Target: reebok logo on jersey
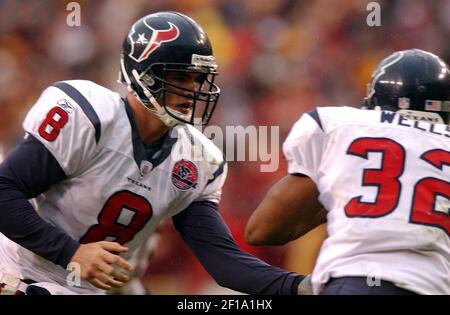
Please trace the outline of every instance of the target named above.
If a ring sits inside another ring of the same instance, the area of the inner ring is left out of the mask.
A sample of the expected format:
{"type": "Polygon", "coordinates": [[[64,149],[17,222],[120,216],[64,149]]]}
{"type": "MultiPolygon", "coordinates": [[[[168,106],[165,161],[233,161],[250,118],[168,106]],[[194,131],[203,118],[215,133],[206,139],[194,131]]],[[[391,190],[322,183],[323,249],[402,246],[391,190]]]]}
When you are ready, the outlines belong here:
{"type": "Polygon", "coordinates": [[[57,101],[57,105],[59,106],[65,111],[69,114],[74,110],[74,108],[66,99],[62,99],[62,100],[57,101]]]}
{"type": "Polygon", "coordinates": [[[190,161],[185,160],[181,160],[176,162],[172,170],[172,174],[171,179],[175,187],[181,190],[187,190],[191,188],[196,188],[197,185],[198,175],[197,167],[190,161]]]}

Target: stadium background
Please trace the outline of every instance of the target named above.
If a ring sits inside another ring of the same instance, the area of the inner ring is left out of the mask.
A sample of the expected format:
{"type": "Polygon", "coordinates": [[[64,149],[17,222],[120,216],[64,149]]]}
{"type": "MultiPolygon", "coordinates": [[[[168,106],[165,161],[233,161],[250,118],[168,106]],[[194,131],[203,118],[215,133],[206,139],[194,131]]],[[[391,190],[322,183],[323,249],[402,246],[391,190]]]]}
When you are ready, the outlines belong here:
{"type": "MultiPolygon", "coordinates": [[[[415,0],[377,1],[381,6],[381,27],[369,27],[366,23],[368,1],[354,0],[319,0],[311,1],[289,0],[115,0],[77,1],[81,6],[81,27],[67,27],[67,1],[47,0],[0,0],[0,144],[7,153],[22,137],[21,123],[24,115],[46,86],[56,81],[70,79],[88,79],[125,94],[125,89],[116,82],[121,43],[132,22],[140,16],[160,10],[176,10],[191,16],[200,23],[210,36],[220,68],[219,82],[223,92],[211,124],[222,126],[233,125],[279,126],[281,141],[285,138],[290,128],[302,113],[317,106],[330,105],[359,106],[365,94],[366,85],[372,71],[380,59],[398,49],[419,48],[431,51],[441,56],[448,62],[450,58],[450,0],[419,1],[415,0]]],[[[242,247],[272,264],[301,273],[311,272],[320,244],[326,233],[323,225],[301,239],[283,247],[266,247],[254,248],[245,244],[243,234],[246,221],[271,184],[284,175],[287,170],[280,155],[280,168],[274,173],[260,173],[259,162],[230,162],[228,179],[225,185],[221,211],[235,238],[242,247]]],[[[160,229],[160,240],[144,278],[145,284],[154,294],[203,294],[230,293],[216,285],[190,253],[168,220],[160,229]]]]}

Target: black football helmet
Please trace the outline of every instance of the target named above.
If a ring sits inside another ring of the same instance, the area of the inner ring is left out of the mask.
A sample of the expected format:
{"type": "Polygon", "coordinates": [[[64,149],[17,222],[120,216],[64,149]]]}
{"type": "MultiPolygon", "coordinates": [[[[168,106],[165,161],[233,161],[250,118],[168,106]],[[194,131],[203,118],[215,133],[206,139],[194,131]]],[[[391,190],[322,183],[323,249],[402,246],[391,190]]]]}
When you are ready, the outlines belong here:
{"type": "Polygon", "coordinates": [[[143,17],[134,23],[123,43],[119,76],[119,81],[127,86],[128,90],[136,96],[144,106],[158,116],[165,125],[172,127],[180,123],[200,123],[193,118],[201,118],[201,124],[206,125],[210,120],[220,95],[220,89],[214,82],[217,71],[217,66],[210,42],[207,35],[195,21],[188,17],[177,12],[160,12],[143,17]],[[196,74],[199,88],[193,89],[168,82],[165,78],[166,72],[187,72],[196,74]],[[177,94],[192,100],[193,105],[188,114],[184,114],[166,105],[166,97],[167,93],[177,94]]]}
{"type": "Polygon", "coordinates": [[[364,103],[363,108],[373,109],[377,108],[385,110],[396,111],[400,111],[406,115],[423,119],[449,124],[450,102],[450,70],[447,64],[439,57],[429,52],[418,49],[412,49],[396,52],[381,61],[373,73],[371,80],[368,86],[368,93],[364,103]]]}

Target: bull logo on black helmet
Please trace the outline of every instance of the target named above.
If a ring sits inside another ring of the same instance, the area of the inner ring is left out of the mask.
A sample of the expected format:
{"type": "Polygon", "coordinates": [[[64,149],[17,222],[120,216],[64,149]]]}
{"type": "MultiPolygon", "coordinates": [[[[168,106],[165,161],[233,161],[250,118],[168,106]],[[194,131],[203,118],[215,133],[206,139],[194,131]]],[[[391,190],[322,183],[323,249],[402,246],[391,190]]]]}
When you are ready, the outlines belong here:
{"type": "Polygon", "coordinates": [[[137,32],[133,29],[128,36],[130,39],[131,46],[131,50],[128,56],[137,62],[141,62],[145,60],[157,49],[164,43],[173,41],[177,39],[180,33],[179,29],[175,24],[168,22],[170,28],[163,30],[159,30],[154,28],[150,26],[144,22],[145,26],[149,28],[152,32],[151,34],[151,38],[146,38],[146,32],[137,32]]]}

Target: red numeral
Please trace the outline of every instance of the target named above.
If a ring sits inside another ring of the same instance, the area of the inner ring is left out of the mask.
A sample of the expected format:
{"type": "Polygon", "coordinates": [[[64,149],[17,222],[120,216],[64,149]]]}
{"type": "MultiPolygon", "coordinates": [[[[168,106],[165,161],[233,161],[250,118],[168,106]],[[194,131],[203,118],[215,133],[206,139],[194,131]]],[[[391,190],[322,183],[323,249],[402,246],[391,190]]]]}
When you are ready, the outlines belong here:
{"type": "MultiPolygon", "coordinates": [[[[410,222],[420,224],[429,225],[441,228],[450,236],[450,216],[448,207],[449,203],[444,204],[443,207],[447,207],[447,209],[441,209],[448,212],[447,213],[435,211],[437,198],[439,196],[450,199],[450,183],[439,179],[427,177],[421,180],[416,184],[411,213],[410,222]]],[[[423,160],[441,170],[443,170],[443,166],[450,163],[450,152],[438,149],[424,153],[421,157],[423,160]]]]}
{"type": "Polygon", "coordinates": [[[398,203],[398,198],[400,194],[401,185],[398,179],[403,172],[405,152],[402,146],[393,140],[384,138],[359,138],[352,142],[346,154],[355,155],[367,160],[369,152],[382,152],[382,167],[379,169],[365,169],[363,173],[362,186],[374,186],[378,187],[378,193],[375,202],[371,203],[361,201],[362,195],[353,198],[345,207],[345,212],[347,216],[352,217],[358,216],[363,217],[377,217],[387,215],[395,209],[398,203]]]}
{"type": "Polygon", "coordinates": [[[122,245],[132,240],[137,233],[142,229],[152,216],[153,212],[151,205],[145,198],[129,191],[121,191],[112,195],[105,204],[98,217],[98,223],[90,228],[80,240],[80,243],[90,243],[105,240],[108,236],[116,239],[114,240],[122,245]],[[121,218],[125,211],[129,215],[121,218]]]}
{"type": "Polygon", "coordinates": [[[58,136],[62,127],[67,123],[68,119],[68,114],[62,108],[57,106],[52,108],[48,113],[46,117],[42,123],[39,128],[39,132],[40,136],[47,140],[51,142],[55,140],[58,136]],[[50,132],[46,131],[48,126],[51,127],[50,132]],[[58,120],[54,119],[58,117],[58,120]]]}
{"type": "MultiPolygon", "coordinates": [[[[344,208],[347,217],[378,217],[391,213],[397,206],[401,191],[401,185],[399,178],[402,174],[404,169],[405,151],[400,144],[390,139],[382,138],[359,138],[352,142],[346,154],[355,155],[367,160],[369,152],[382,152],[382,167],[378,169],[364,169],[362,186],[378,186],[378,193],[374,203],[361,202],[361,195],[351,199],[344,208]]],[[[428,177],[419,180],[415,185],[410,217],[410,223],[434,226],[443,230],[450,236],[450,216],[448,207],[450,196],[450,183],[440,179],[428,177]],[[439,196],[441,200],[440,211],[436,211],[439,196]]],[[[450,152],[438,149],[423,153],[421,159],[439,169],[443,171],[445,165],[450,165],[450,152]]]]}

